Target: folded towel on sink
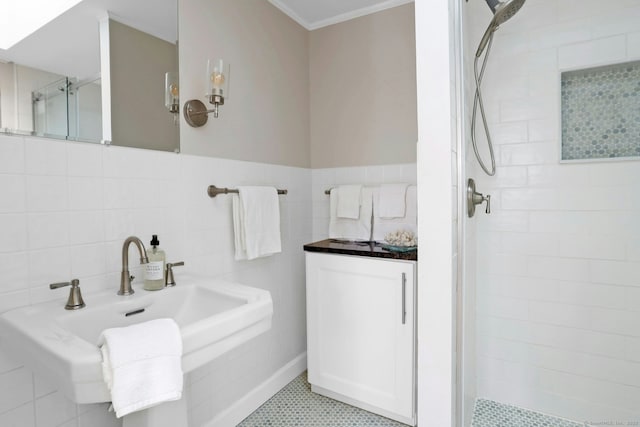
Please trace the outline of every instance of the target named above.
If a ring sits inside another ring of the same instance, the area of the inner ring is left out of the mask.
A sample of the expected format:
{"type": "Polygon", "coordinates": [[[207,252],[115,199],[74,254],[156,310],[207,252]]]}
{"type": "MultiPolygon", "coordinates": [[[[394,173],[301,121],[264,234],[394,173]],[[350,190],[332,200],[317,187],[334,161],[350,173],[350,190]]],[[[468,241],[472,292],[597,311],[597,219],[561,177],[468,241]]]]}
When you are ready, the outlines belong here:
{"type": "Polygon", "coordinates": [[[159,319],[119,328],[111,328],[102,332],[99,342],[103,358],[103,375],[112,397],[112,404],[118,418],[128,414],[148,408],[164,402],[178,400],[182,397],[183,375],[181,364],[182,352],[182,341],[179,328],[173,319],[159,319]]]}

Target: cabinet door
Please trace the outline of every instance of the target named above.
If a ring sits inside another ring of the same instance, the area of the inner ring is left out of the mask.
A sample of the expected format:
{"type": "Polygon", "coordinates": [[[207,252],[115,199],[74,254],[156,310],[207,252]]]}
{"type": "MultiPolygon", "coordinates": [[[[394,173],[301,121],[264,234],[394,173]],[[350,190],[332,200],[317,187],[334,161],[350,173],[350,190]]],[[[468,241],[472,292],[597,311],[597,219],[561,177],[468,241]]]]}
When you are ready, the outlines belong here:
{"type": "Polygon", "coordinates": [[[311,384],[409,419],[413,417],[414,363],[414,263],[362,257],[306,253],[307,273],[308,378],[311,384]]]}

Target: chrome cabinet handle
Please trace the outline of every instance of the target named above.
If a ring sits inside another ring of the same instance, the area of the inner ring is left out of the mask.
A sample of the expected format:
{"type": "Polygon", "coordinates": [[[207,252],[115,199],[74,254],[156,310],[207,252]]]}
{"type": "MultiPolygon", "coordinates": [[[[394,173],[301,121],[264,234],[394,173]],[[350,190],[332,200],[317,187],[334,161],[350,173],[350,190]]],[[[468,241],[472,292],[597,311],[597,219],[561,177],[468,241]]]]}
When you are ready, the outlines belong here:
{"type": "Polygon", "coordinates": [[[406,324],[406,273],[402,273],[402,324],[406,324]]]}

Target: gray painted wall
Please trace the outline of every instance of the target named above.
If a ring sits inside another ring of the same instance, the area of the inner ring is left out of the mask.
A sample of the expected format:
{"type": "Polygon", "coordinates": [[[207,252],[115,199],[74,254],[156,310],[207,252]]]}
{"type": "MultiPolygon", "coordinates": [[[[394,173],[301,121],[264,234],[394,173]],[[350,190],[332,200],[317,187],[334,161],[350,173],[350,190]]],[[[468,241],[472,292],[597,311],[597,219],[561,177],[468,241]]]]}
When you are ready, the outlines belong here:
{"type": "Polygon", "coordinates": [[[417,124],[416,101],[415,45],[414,3],[412,3],[313,31],[310,36],[311,110],[311,167],[316,168],[411,163],[416,161],[417,124]]]}
{"type": "Polygon", "coordinates": [[[220,110],[220,116],[217,120],[210,115],[208,124],[199,128],[193,128],[181,121],[181,149],[183,153],[303,167],[310,167],[309,146],[309,83],[308,32],[265,0],[256,1],[220,0],[184,0],[179,3],[180,57],[182,93],[181,104],[193,97],[205,102],[206,83],[205,79],[207,59],[222,58],[230,64],[229,96],[220,110]]]}
{"type": "Polygon", "coordinates": [[[179,127],[174,124],[173,117],[164,106],[164,84],[166,71],[178,71],[176,45],[170,43],[110,19],[109,23],[111,66],[110,71],[111,79],[112,143],[116,145],[170,151],[179,148],[179,127]]]}
{"type": "Polygon", "coordinates": [[[205,101],[205,71],[207,58],[221,57],[231,64],[229,95],[216,120],[211,115],[206,126],[195,129],[181,122],[181,150],[185,153],[225,158],[312,168],[412,163],[416,161],[417,122],[416,107],[414,5],[410,4],[309,32],[265,0],[186,0],[180,2],[180,40],[181,104],[193,97],[205,101]]]}

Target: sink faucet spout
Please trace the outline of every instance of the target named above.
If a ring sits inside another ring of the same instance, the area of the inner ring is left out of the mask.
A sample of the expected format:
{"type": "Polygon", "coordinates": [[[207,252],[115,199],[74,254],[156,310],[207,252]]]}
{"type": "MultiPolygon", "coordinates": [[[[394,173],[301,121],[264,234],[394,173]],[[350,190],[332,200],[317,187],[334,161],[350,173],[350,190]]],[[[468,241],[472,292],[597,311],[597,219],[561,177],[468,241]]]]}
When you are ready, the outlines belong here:
{"type": "Polygon", "coordinates": [[[132,278],[129,271],[128,258],[129,247],[131,243],[134,243],[138,249],[140,256],[140,263],[144,264],[148,263],[147,253],[143,243],[138,237],[130,236],[124,242],[122,250],[122,267],[120,288],[117,294],[120,295],[130,295],[134,293],[134,291],[131,286],[131,282],[132,278]]]}

